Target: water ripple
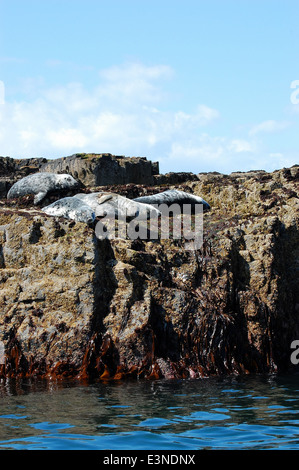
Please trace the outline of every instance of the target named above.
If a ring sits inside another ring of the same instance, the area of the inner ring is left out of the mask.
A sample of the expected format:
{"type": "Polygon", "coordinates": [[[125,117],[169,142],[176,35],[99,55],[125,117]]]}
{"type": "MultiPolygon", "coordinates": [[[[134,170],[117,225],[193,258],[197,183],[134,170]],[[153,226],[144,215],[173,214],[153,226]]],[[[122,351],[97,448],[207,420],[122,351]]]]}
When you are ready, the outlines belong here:
{"type": "Polygon", "coordinates": [[[259,376],[255,377],[175,381],[101,383],[84,386],[80,384],[51,384],[29,381],[0,383],[0,449],[54,449],[119,449],[154,450],[241,449],[299,449],[299,405],[298,376],[287,377],[259,376]]]}

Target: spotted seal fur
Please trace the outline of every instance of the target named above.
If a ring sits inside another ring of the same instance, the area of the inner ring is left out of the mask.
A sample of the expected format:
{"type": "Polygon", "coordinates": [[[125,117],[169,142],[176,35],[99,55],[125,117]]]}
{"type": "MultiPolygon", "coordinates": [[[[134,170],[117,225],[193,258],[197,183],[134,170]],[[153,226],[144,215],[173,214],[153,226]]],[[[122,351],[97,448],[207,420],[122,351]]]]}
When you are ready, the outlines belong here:
{"type": "Polygon", "coordinates": [[[65,174],[60,174],[44,172],[36,173],[27,176],[16,182],[10,189],[7,195],[7,199],[17,198],[31,194],[35,194],[34,201],[34,205],[36,205],[42,201],[46,197],[49,192],[70,189],[78,189],[80,185],[71,175],[65,174]]]}
{"type": "Polygon", "coordinates": [[[170,189],[165,191],[164,192],[146,196],[143,196],[133,199],[133,201],[141,203],[152,204],[156,205],[165,204],[168,206],[172,204],[178,204],[181,208],[185,204],[190,204],[193,209],[196,204],[203,204],[203,210],[210,210],[210,205],[202,198],[186,192],[174,189],[170,189]]]}
{"type": "Polygon", "coordinates": [[[126,217],[127,220],[137,217],[147,219],[153,215],[160,216],[160,211],[148,204],[131,200],[123,196],[114,193],[104,192],[89,193],[91,194],[80,193],[75,195],[74,198],[80,199],[92,208],[97,216],[104,216],[126,217]]]}
{"type": "Polygon", "coordinates": [[[87,224],[91,224],[95,219],[95,214],[93,210],[89,205],[85,204],[83,200],[75,197],[66,197],[56,201],[42,209],[47,215],[53,216],[62,217],[80,222],[83,222],[87,224]]]}

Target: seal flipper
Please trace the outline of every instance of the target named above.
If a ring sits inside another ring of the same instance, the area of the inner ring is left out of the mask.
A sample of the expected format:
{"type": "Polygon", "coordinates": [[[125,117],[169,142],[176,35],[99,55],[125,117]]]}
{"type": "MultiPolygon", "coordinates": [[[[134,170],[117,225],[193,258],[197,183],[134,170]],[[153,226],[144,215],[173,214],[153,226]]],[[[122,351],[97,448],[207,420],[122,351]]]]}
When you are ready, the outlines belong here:
{"type": "Polygon", "coordinates": [[[114,194],[112,193],[108,194],[104,194],[99,196],[98,199],[98,204],[102,204],[109,200],[111,200],[114,194]]]}
{"type": "Polygon", "coordinates": [[[47,195],[47,191],[42,191],[38,193],[37,193],[34,198],[34,205],[36,205],[42,201],[46,196],[47,195]]]}

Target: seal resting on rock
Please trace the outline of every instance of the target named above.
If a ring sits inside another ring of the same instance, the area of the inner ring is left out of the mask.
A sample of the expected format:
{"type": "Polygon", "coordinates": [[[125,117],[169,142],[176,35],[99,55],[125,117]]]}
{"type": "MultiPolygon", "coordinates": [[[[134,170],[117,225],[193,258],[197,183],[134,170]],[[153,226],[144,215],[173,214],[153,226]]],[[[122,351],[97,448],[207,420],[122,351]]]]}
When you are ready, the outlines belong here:
{"type": "Polygon", "coordinates": [[[81,186],[71,175],[65,174],[60,174],[44,172],[29,175],[16,182],[10,189],[7,195],[8,199],[16,198],[28,195],[29,194],[34,194],[34,204],[36,205],[42,201],[46,197],[49,192],[70,189],[70,190],[77,189],[81,186]]]}
{"type": "Polygon", "coordinates": [[[42,209],[46,214],[54,216],[61,216],[81,222],[90,223],[94,221],[96,216],[101,217],[107,216],[114,217],[126,217],[127,220],[137,218],[146,220],[152,217],[158,217],[162,215],[160,211],[152,204],[159,205],[165,204],[169,206],[176,203],[183,207],[183,204],[190,204],[194,208],[196,204],[202,204],[207,211],[210,207],[209,204],[200,197],[191,194],[176,190],[168,190],[168,191],[150,196],[141,197],[131,200],[123,196],[113,193],[105,192],[83,193],[79,193],[71,197],[65,197],[42,209]]]}
{"type": "Polygon", "coordinates": [[[98,217],[105,216],[126,217],[126,219],[131,219],[137,217],[147,219],[152,216],[156,215],[157,216],[161,215],[160,211],[148,204],[144,203],[140,203],[137,201],[133,201],[125,197],[114,193],[102,192],[89,193],[91,194],[80,193],[75,195],[74,198],[78,198],[91,207],[98,217]]]}
{"type": "Polygon", "coordinates": [[[183,207],[183,204],[190,204],[193,209],[196,204],[203,204],[203,210],[209,210],[210,206],[205,200],[198,196],[174,189],[170,189],[160,193],[147,196],[143,196],[133,199],[133,201],[143,203],[159,205],[162,204],[166,204],[167,206],[173,204],[177,204],[181,207],[183,207]]]}
{"type": "Polygon", "coordinates": [[[42,209],[47,215],[67,218],[69,219],[88,224],[91,224],[95,219],[95,214],[92,208],[83,201],[78,198],[74,197],[65,197],[47,206],[42,209]]]}

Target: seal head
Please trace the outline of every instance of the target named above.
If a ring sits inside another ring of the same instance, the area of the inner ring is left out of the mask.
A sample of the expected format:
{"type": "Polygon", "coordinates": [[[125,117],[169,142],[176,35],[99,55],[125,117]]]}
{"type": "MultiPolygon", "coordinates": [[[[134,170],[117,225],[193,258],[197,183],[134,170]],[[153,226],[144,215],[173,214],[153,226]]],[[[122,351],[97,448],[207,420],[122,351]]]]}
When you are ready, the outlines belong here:
{"type": "Polygon", "coordinates": [[[56,201],[42,209],[47,215],[67,218],[78,222],[82,222],[87,224],[91,224],[95,219],[95,214],[92,208],[88,205],[78,198],[72,197],[67,197],[56,201]]]}

